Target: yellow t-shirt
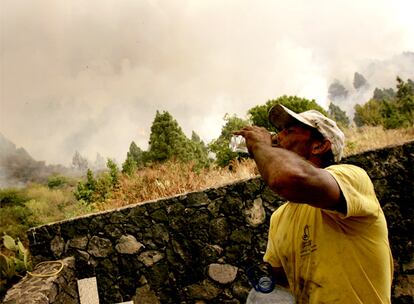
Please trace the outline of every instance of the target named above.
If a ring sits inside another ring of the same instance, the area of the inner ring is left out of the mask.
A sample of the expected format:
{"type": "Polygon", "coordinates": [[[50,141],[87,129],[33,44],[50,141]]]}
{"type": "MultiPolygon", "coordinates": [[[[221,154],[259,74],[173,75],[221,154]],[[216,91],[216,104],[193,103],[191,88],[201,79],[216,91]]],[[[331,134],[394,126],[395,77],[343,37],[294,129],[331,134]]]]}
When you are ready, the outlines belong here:
{"type": "Polygon", "coordinates": [[[393,268],[393,262],[388,240],[388,232],[385,218],[375,194],[371,180],[363,169],[352,165],[332,165],[326,169],[336,180],[346,200],[347,206],[347,214],[316,208],[306,204],[300,204],[289,202],[283,205],[274,212],[271,218],[268,243],[264,259],[274,267],[283,267],[288,279],[291,290],[299,304],[309,303],[313,304],[330,303],[359,303],[363,304],[390,303],[390,299],[393,268]]]}

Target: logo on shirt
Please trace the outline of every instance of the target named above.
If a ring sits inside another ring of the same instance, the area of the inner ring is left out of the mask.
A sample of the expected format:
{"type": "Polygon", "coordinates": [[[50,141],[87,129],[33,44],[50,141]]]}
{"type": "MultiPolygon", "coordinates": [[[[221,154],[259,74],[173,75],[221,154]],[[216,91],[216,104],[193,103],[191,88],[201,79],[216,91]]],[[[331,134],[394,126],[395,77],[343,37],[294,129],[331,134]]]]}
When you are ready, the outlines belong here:
{"type": "Polygon", "coordinates": [[[309,225],[305,225],[304,228],[304,230],[302,238],[303,241],[307,241],[309,238],[309,225]]]}
{"type": "Polygon", "coordinates": [[[308,255],[313,252],[317,250],[317,245],[313,243],[310,233],[310,227],[309,225],[305,225],[303,230],[302,239],[301,249],[300,254],[302,257],[308,255]]]}

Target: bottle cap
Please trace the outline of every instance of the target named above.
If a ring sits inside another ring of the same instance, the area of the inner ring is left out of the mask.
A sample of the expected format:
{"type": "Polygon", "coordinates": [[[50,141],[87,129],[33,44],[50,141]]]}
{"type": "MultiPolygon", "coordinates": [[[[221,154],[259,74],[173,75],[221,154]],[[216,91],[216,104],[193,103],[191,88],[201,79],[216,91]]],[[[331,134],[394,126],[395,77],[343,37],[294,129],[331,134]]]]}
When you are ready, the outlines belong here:
{"type": "Polygon", "coordinates": [[[249,281],[254,289],[259,292],[266,293],[270,293],[274,289],[275,285],[275,278],[271,266],[267,263],[263,263],[259,264],[255,264],[247,269],[246,273],[248,277],[249,281]]]}
{"type": "Polygon", "coordinates": [[[273,290],[275,286],[275,282],[273,281],[271,277],[265,276],[259,279],[256,290],[261,292],[264,293],[269,293],[273,290]]]}

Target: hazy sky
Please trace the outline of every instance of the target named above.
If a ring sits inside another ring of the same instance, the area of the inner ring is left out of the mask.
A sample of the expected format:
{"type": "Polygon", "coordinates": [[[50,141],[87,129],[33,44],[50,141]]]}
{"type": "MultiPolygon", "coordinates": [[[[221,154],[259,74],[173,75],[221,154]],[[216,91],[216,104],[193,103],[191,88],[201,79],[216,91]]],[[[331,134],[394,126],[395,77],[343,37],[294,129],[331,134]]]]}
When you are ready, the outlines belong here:
{"type": "MultiPolygon", "coordinates": [[[[225,112],[244,116],[249,108],[285,94],[315,99],[323,106],[327,106],[327,88],[335,78],[351,83],[354,72],[365,70],[370,63],[386,61],[405,51],[414,51],[414,0],[330,1],[314,0],[292,1],[202,0],[159,0],[0,0],[0,59],[0,132],[19,147],[23,146],[35,159],[55,163],[69,164],[75,150],[93,160],[97,152],[104,156],[123,161],[131,141],[135,141],[143,149],[147,148],[151,124],[157,110],[171,112],[189,137],[193,129],[207,142],[219,136],[225,112]]],[[[395,80],[394,69],[384,70],[384,83],[395,80]]]]}

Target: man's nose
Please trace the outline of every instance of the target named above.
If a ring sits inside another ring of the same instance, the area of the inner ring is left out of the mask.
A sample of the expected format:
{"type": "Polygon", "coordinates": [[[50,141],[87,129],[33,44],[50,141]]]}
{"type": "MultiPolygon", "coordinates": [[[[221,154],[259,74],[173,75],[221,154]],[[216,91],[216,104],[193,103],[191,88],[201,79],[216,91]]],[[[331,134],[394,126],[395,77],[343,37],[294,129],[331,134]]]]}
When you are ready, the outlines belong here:
{"type": "Polygon", "coordinates": [[[280,144],[281,141],[285,138],[287,134],[286,129],[283,129],[279,131],[276,135],[277,135],[277,139],[276,139],[279,144],[280,144]]]}

